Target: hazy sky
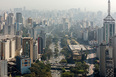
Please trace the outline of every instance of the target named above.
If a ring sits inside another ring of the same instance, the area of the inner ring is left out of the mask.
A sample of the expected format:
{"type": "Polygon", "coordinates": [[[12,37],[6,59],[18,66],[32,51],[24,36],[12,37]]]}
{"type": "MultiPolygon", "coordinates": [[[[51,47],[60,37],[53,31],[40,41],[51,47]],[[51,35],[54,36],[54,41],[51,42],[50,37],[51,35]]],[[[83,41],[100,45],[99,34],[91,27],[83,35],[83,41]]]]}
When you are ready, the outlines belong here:
{"type": "MultiPolygon", "coordinates": [[[[52,10],[56,9],[61,10],[73,8],[81,8],[83,11],[85,7],[87,11],[96,11],[100,10],[106,12],[107,12],[107,4],[108,0],[0,0],[0,9],[4,10],[12,8],[11,9],[18,7],[18,8],[23,7],[25,6],[27,10],[28,9],[33,9],[44,10],[48,9],[46,10],[52,10]]],[[[116,12],[116,0],[111,0],[111,10],[112,12],[116,12]]]]}

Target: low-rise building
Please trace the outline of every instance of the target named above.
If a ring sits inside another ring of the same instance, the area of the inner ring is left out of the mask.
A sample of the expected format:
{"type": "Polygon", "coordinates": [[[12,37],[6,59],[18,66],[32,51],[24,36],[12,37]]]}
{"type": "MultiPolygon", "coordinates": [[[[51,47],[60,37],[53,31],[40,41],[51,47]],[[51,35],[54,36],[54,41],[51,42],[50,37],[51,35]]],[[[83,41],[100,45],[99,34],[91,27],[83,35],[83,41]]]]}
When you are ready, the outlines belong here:
{"type": "Polygon", "coordinates": [[[69,45],[68,47],[69,51],[73,52],[72,53],[73,59],[76,60],[81,60],[82,56],[82,52],[80,51],[85,51],[86,49],[83,45],[77,44],[79,45],[69,45]]]}
{"type": "Polygon", "coordinates": [[[17,56],[16,59],[16,66],[18,70],[19,70],[21,74],[27,74],[31,72],[29,68],[31,67],[31,59],[29,58],[24,57],[20,56],[17,56]]]}

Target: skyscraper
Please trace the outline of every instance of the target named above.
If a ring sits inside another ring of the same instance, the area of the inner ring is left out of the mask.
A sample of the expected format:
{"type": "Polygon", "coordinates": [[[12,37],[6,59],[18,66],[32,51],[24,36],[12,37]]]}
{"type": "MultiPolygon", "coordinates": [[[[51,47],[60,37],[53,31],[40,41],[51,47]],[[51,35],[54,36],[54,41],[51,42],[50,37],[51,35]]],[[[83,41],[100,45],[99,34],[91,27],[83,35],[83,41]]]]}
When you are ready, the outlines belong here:
{"type": "Polygon", "coordinates": [[[9,60],[15,57],[15,41],[14,37],[9,38],[11,37],[9,36],[10,37],[5,36],[7,37],[3,36],[1,37],[0,46],[0,55],[1,55],[0,59],[3,60],[9,60]],[[3,38],[5,39],[2,39],[3,38]]]}
{"type": "Polygon", "coordinates": [[[114,36],[115,32],[115,21],[110,14],[110,0],[108,0],[108,14],[106,18],[104,19],[103,28],[103,33],[104,37],[103,35],[103,40],[108,44],[109,43],[109,39],[113,36],[114,36]]]}
{"type": "Polygon", "coordinates": [[[8,15],[6,24],[9,25],[14,25],[14,14],[13,13],[9,13],[8,15]]]}
{"type": "Polygon", "coordinates": [[[113,52],[113,48],[110,46],[105,52],[105,64],[106,68],[105,66],[106,71],[105,69],[106,73],[104,74],[106,74],[105,77],[114,77],[114,65],[112,53],[113,52]]]}
{"type": "Polygon", "coordinates": [[[42,54],[43,52],[43,39],[40,37],[38,37],[38,54],[42,54]]]}
{"type": "Polygon", "coordinates": [[[5,60],[0,60],[0,77],[9,77],[7,76],[8,72],[7,65],[7,61],[5,60]]]}
{"type": "Polygon", "coordinates": [[[4,22],[3,21],[3,17],[1,15],[0,17],[0,23],[4,22]]]}
{"type": "Polygon", "coordinates": [[[46,46],[46,33],[42,30],[40,33],[40,37],[42,38],[43,42],[43,48],[47,47],[46,46]]]}
{"type": "Polygon", "coordinates": [[[16,31],[20,31],[21,27],[22,27],[23,21],[22,13],[18,12],[16,14],[16,21],[15,25],[16,27],[16,31]]]}
{"type": "Polygon", "coordinates": [[[14,18],[14,14],[13,13],[9,13],[7,18],[6,23],[3,27],[3,34],[6,35],[11,34],[9,35],[14,35],[15,33],[14,18]]]}
{"type": "Polygon", "coordinates": [[[4,21],[6,21],[7,17],[7,13],[5,11],[3,15],[4,21]]]}
{"type": "Polygon", "coordinates": [[[112,37],[111,41],[113,49],[113,55],[114,63],[114,67],[116,70],[116,35],[112,37]]]}
{"type": "Polygon", "coordinates": [[[103,27],[101,28],[99,28],[97,32],[97,36],[98,44],[100,45],[103,41],[103,27]]]}
{"type": "Polygon", "coordinates": [[[4,25],[3,28],[3,34],[6,35],[15,35],[16,31],[15,32],[15,27],[12,23],[12,25],[4,25]]]}
{"type": "Polygon", "coordinates": [[[4,40],[3,42],[2,40],[1,53],[2,57],[0,58],[3,60],[9,60],[10,58],[10,40],[4,40]]]}
{"type": "Polygon", "coordinates": [[[14,38],[12,39],[10,39],[10,58],[14,58],[15,56],[15,42],[16,42],[14,38]]]}
{"type": "Polygon", "coordinates": [[[113,50],[112,46],[108,46],[105,44],[101,44],[100,47],[100,77],[114,77],[114,68],[113,55],[113,50]]]}
{"type": "Polygon", "coordinates": [[[105,76],[106,69],[105,71],[106,64],[105,66],[105,52],[108,47],[109,46],[107,46],[103,44],[101,44],[100,47],[100,76],[104,76],[103,77],[105,76]]]}
{"type": "Polygon", "coordinates": [[[36,41],[32,44],[34,45],[33,48],[33,59],[35,62],[38,58],[38,54],[39,56],[38,51],[38,41],[36,41]]]}
{"type": "Polygon", "coordinates": [[[22,13],[16,13],[16,23],[22,23],[22,13]]]}
{"type": "Polygon", "coordinates": [[[88,30],[85,30],[83,33],[83,39],[84,41],[88,41],[88,30]]]}
{"type": "Polygon", "coordinates": [[[31,59],[31,63],[33,63],[33,39],[30,37],[24,37],[23,40],[23,42],[22,46],[23,44],[22,48],[23,46],[23,51],[22,55],[31,59]]]}
{"type": "Polygon", "coordinates": [[[17,36],[15,37],[16,43],[15,50],[20,50],[21,48],[21,36],[17,36]]]}

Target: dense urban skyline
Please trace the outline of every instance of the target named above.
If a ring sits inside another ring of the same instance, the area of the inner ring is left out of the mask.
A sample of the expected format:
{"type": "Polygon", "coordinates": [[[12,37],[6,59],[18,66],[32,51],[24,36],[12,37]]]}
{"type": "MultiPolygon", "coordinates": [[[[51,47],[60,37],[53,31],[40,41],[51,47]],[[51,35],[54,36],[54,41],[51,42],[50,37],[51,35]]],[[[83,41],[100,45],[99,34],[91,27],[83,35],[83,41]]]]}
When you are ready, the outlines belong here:
{"type": "Polygon", "coordinates": [[[116,27],[115,23],[116,17],[115,5],[116,1],[112,0],[75,0],[62,0],[64,1],[58,0],[31,0],[1,0],[0,9],[0,77],[56,77],[76,77],[74,76],[81,77],[116,77],[116,27]]]}
{"type": "MultiPolygon", "coordinates": [[[[102,11],[107,12],[107,1],[109,0],[21,0],[23,1],[19,0],[1,0],[1,2],[0,9],[5,10],[12,9],[18,7],[16,8],[21,8],[25,6],[27,9],[31,9],[44,10],[55,10],[53,9],[61,10],[73,8],[81,8],[83,10],[86,8],[87,11],[97,11],[101,10],[102,11]],[[99,7],[98,5],[99,3],[99,7]]],[[[116,4],[115,6],[116,1],[115,0],[111,0],[112,8],[112,10],[111,8],[112,12],[116,12],[116,8],[115,10],[116,4]]]]}

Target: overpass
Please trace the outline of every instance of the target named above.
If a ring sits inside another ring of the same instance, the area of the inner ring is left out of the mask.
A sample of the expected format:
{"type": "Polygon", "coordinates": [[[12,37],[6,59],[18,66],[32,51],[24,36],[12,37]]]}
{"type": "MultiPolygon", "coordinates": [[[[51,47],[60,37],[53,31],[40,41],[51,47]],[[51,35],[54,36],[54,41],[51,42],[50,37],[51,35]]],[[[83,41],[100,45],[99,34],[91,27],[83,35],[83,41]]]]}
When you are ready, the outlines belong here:
{"type": "Polygon", "coordinates": [[[71,68],[69,67],[75,67],[75,64],[51,64],[51,70],[62,70],[62,68],[66,68],[64,69],[68,70],[71,68]]]}

